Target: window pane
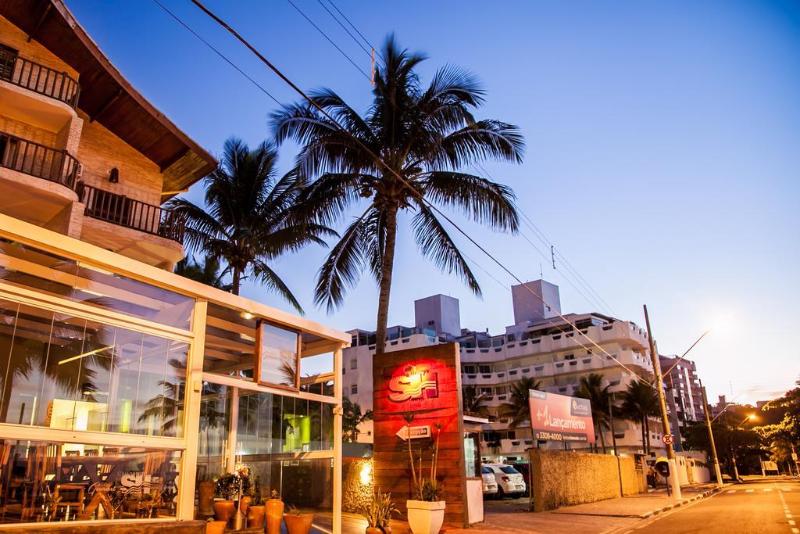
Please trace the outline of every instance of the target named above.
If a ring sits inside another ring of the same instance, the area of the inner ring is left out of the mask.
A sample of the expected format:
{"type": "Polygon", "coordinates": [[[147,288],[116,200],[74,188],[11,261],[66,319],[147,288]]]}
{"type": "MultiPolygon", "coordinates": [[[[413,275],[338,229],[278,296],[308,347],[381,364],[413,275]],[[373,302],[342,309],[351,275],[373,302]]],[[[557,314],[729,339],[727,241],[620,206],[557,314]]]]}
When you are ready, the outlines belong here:
{"type": "Polygon", "coordinates": [[[0,440],[0,449],[4,452],[0,457],[0,492],[4,497],[3,514],[0,514],[0,523],[7,523],[104,519],[128,519],[166,517],[175,517],[178,471],[180,464],[180,452],[138,448],[113,447],[85,444],[30,441],[0,440]]]}
{"type": "Polygon", "coordinates": [[[2,396],[0,400],[0,418],[3,422],[72,430],[104,431],[169,436],[182,436],[183,405],[187,344],[81,318],[0,300],[0,378],[2,382],[2,396]]]}
{"type": "Polygon", "coordinates": [[[232,393],[232,389],[225,386],[204,382],[203,384],[200,417],[200,439],[198,443],[198,480],[211,480],[225,472],[225,451],[230,430],[230,400],[232,393]]]}
{"type": "Polygon", "coordinates": [[[266,383],[294,387],[297,375],[297,360],[298,334],[266,323],[261,324],[259,355],[260,359],[260,372],[259,381],[266,383]]]}

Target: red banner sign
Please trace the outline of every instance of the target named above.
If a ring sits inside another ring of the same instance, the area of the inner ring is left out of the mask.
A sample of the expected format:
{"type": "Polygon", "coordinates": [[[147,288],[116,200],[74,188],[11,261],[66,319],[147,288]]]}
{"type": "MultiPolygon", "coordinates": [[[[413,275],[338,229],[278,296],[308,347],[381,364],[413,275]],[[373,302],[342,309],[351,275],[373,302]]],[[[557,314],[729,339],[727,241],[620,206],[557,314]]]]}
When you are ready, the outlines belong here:
{"type": "Polygon", "coordinates": [[[590,400],[549,393],[535,390],[530,390],[529,402],[532,428],[534,439],[544,441],[567,441],[595,443],[595,437],[590,400]]]}

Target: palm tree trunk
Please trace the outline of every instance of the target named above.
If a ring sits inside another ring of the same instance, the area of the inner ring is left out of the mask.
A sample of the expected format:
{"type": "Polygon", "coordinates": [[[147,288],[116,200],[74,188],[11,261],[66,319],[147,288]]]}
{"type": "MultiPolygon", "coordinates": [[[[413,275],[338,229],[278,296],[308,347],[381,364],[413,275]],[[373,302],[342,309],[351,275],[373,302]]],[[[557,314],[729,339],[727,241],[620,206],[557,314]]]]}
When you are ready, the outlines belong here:
{"type": "Polygon", "coordinates": [[[645,427],[647,442],[647,452],[649,455],[649,453],[651,449],[650,434],[649,429],[649,421],[647,416],[646,415],[644,419],[645,423],[645,427]]]}
{"type": "Polygon", "coordinates": [[[241,280],[241,272],[238,267],[234,267],[233,270],[232,277],[231,292],[235,295],[239,295],[240,286],[241,280]]]}
{"type": "Polygon", "coordinates": [[[376,355],[385,353],[385,346],[388,322],[388,313],[389,307],[396,239],[397,223],[397,206],[389,207],[386,217],[386,239],[381,268],[381,273],[377,319],[376,332],[376,355]]]}
{"type": "Polygon", "coordinates": [[[644,453],[647,454],[646,435],[646,422],[645,417],[642,417],[641,421],[640,422],[642,438],[642,444],[644,453]]]}
{"type": "Polygon", "coordinates": [[[604,439],[603,428],[603,427],[602,423],[598,423],[598,426],[600,438],[603,454],[606,454],[606,447],[604,439]]]}

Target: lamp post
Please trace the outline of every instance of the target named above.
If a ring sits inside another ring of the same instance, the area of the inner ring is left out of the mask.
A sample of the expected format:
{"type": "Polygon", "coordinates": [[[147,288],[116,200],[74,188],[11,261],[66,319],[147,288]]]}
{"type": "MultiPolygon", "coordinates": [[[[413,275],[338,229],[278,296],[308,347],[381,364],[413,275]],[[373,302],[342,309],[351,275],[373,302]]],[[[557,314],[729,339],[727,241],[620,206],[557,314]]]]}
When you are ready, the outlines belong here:
{"type": "Polygon", "coordinates": [[[701,388],[703,400],[705,419],[709,437],[711,457],[714,465],[715,474],[718,488],[723,486],[721,471],[718,457],[715,442],[711,423],[709,406],[708,405],[705,387],[701,383],[701,388]]]}
{"type": "MultiPolygon", "coordinates": [[[[644,311],[652,363],[655,376],[655,386],[658,394],[662,423],[662,427],[663,435],[666,436],[671,434],[667,411],[663,380],[659,359],[651,328],[648,311],[645,304],[644,311]]],[[[672,494],[674,499],[679,500],[682,498],[680,483],[678,479],[676,456],[671,442],[665,443],[670,470],[670,483],[672,487],[672,494]]]]}

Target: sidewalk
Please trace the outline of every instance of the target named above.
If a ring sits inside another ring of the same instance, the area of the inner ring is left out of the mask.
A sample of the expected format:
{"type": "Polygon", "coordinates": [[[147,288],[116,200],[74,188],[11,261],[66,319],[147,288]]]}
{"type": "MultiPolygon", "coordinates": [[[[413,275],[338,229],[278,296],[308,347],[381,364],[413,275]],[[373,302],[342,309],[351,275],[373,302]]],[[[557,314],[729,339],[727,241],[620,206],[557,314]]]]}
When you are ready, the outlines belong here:
{"type": "Polygon", "coordinates": [[[483,532],[489,533],[514,534],[522,532],[556,534],[610,533],[633,525],[641,520],[710,495],[718,491],[716,484],[705,484],[682,487],[682,500],[677,502],[667,495],[664,488],[644,494],[566,507],[547,512],[537,513],[528,512],[526,506],[509,507],[508,511],[486,513],[484,522],[469,529],[447,529],[448,534],[479,534],[483,532]]]}

